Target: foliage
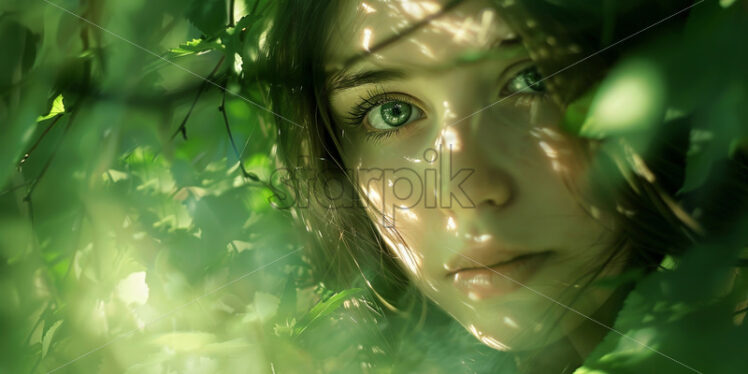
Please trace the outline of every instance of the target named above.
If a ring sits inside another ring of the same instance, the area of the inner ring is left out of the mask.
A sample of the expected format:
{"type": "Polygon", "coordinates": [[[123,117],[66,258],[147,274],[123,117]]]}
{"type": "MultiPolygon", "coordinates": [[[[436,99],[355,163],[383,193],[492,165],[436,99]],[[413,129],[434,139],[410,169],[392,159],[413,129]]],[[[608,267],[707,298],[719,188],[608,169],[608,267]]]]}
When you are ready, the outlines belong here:
{"type": "MultiPolygon", "coordinates": [[[[418,337],[397,339],[381,336],[375,320],[361,310],[379,310],[361,289],[327,290],[323,284],[311,284],[300,241],[288,211],[273,209],[267,201],[274,191],[267,182],[274,166],[274,130],[255,64],[270,21],[263,16],[272,5],[272,0],[143,1],[10,1],[0,4],[0,127],[0,297],[4,301],[0,309],[0,373],[59,372],[295,372],[305,368],[310,372],[382,372],[478,370],[490,356],[458,326],[450,325],[418,337]],[[396,345],[393,356],[382,355],[387,344],[396,345]]],[[[697,191],[718,164],[746,146],[747,49],[739,47],[746,32],[746,1],[712,1],[695,8],[684,34],[668,34],[643,45],[616,67],[608,79],[569,108],[566,121],[569,130],[590,137],[624,133],[648,134],[669,120],[696,115],[702,128],[692,130],[686,179],[681,192],[697,191]],[[644,103],[652,106],[627,123],[605,123],[605,97],[643,94],[656,95],[644,103]],[[620,85],[644,75],[644,86],[620,93],[620,85]],[[647,85],[658,79],[661,85],[656,91],[647,85]],[[675,103],[676,110],[666,111],[666,103],[675,103]]],[[[728,241],[693,250],[674,270],[659,272],[639,283],[615,327],[677,357],[706,357],[693,365],[718,372],[741,372],[728,357],[744,357],[745,331],[717,323],[744,294],[709,300],[727,259],[736,260],[745,238],[732,236],[728,241]],[[695,346],[680,343],[694,336],[704,340],[695,346]],[[712,251],[725,251],[720,263],[713,263],[712,251]]],[[[609,335],[580,372],[639,372],[653,363],[662,373],[683,369],[616,335],[609,335]]]]}

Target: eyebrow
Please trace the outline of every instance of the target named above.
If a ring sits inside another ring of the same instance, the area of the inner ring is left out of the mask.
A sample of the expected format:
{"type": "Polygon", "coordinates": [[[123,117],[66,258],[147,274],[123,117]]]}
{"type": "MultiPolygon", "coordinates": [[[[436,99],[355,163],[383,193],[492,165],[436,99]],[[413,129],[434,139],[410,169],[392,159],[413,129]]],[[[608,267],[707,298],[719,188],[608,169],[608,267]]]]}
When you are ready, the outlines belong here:
{"type": "Polygon", "coordinates": [[[333,79],[331,83],[331,92],[348,89],[367,84],[377,83],[392,80],[401,79],[407,76],[406,72],[402,70],[392,69],[384,69],[382,70],[377,70],[365,71],[353,74],[341,75],[333,79]]]}
{"type": "MultiPolygon", "coordinates": [[[[341,74],[345,69],[331,74],[333,77],[330,84],[330,92],[334,92],[354,88],[363,85],[406,78],[408,74],[404,70],[392,69],[373,70],[360,72],[353,74],[341,74]]],[[[522,38],[516,35],[512,38],[505,39],[499,38],[492,43],[489,48],[494,49],[499,47],[506,48],[512,48],[522,45],[522,38]]]]}

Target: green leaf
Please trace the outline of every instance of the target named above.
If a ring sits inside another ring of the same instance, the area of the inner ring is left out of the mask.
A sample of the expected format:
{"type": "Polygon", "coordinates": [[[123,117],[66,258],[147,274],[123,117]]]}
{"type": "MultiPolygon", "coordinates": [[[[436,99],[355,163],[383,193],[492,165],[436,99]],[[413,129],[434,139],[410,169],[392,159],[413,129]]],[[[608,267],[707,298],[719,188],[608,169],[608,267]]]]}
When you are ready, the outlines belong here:
{"type": "Polygon", "coordinates": [[[274,295],[257,291],[254,296],[254,301],[253,305],[256,313],[260,320],[265,321],[270,319],[276,314],[278,307],[280,303],[280,298],[274,295]]]}
{"type": "Polygon", "coordinates": [[[65,109],[63,101],[63,95],[59,94],[54,100],[51,108],[48,114],[41,116],[37,117],[37,122],[40,122],[49,119],[65,112],[65,109]]]}
{"type": "Polygon", "coordinates": [[[695,128],[691,130],[689,148],[687,155],[685,180],[678,194],[690,192],[700,187],[707,181],[714,168],[715,163],[726,159],[730,156],[736,145],[748,138],[748,132],[743,121],[745,117],[745,101],[748,96],[741,82],[734,82],[724,89],[724,91],[713,104],[708,108],[707,112],[696,118],[708,126],[703,128],[695,128]]]}
{"type": "Polygon", "coordinates": [[[328,299],[317,304],[308,312],[302,318],[296,325],[294,331],[294,335],[297,336],[301,334],[316,321],[336,311],[346,300],[363,292],[363,289],[359,288],[353,288],[336,293],[328,299]]]}
{"type": "Polygon", "coordinates": [[[47,354],[53,338],[57,329],[58,329],[63,322],[63,320],[58,320],[48,329],[44,335],[42,342],[42,358],[44,358],[47,354]]]}
{"type": "Polygon", "coordinates": [[[180,57],[193,54],[214,50],[221,50],[223,47],[219,40],[209,40],[196,38],[184,43],[180,44],[178,48],[169,49],[170,57],[180,57]]]}
{"type": "Polygon", "coordinates": [[[191,3],[186,13],[187,18],[202,32],[206,35],[211,36],[217,33],[226,27],[227,23],[227,8],[225,0],[196,0],[191,3]]]}
{"type": "Polygon", "coordinates": [[[585,122],[589,113],[590,107],[596,94],[599,85],[596,85],[570,104],[568,106],[565,112],[561,127],[565,131],[570,134],[579,135],[583,125],[585,122]]]}
{"type": "Polygon", "coordinates": [[[608,136],[627,135],[635,133],[645,133],[661,122],[665,111],[665,82],[663,73],[658,65],[650,61],[642,59],[632,59],[619,64],[603,81],[591,102],[587,116],[579,131],[580,135],[591,138],[604,138],[608,136]]]}

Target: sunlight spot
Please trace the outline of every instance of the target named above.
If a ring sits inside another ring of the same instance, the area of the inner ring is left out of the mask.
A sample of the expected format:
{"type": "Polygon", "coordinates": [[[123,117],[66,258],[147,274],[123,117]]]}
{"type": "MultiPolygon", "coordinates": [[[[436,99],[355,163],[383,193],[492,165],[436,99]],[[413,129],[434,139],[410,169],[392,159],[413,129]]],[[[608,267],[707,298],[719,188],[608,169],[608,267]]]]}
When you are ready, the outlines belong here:
{"type": "Polygon", "coordinates": [[[456,223],[453,217],[449,216],[447,220],[447,225],[446,227],[448,231],[454,231],[457,227],[456,223]]]}
{"type": "Polygon", "coordinates": [[[471,291],[468,294],[469,299],[473,301],[479,301],[482,299],[481,296],[471,291]]]}
{"type": "Polygon", "coordinates": [[[227,244],[227,249],[230,253],[231,252],[241,253],[245,251],[253,248],[253,246],[252,242],[243,241],[239,240],[234,240],[227,244]]]}
{"type": "Polygon", "coordinates": [[[461,144],[458,135],[455,130],[451,127],[447,127],[442,130],[440,140],[443,142],[439,144],[446,144],[451,151],[459,151],[461,148],[461,144]]]}
{"type": "Polygon", "coordinates": [[[426,280],[426,283],[429,288],[435,292],[438,292],[439,290],[439,288],[430,280],[426,280]]]}
{"type": "Polygon", "coordinates": [[[467,326],[468,331],[479,340],[484,344],[492,348],[499,350],[505,351],[509,349],[510,347],[500,342],[496,339],[492,337],[485,335],[479,331],[475,325],[471,324],[467,326]]]}
{"type": "Polygon", "coordinates": [[[505,316],[503,320],[504,320],[504,323],[510,327],[515,328],[515,329],[519,327],[517,323],[514,320],[507,316],[505,316]]]}
{"type": "Polygon", "coordinates": [[[467,326],[469,332],[470,331],[474,336],[479,338],[480,336],[480,334],[475,326],[476,325],[471,324],[467,326]]]}
{"type": "Polygon", "coordinates": [[[268,34],[272,28],[273,24],[272,22],[273,21],[269,22],[268,27],[259,35],[258,42],[258,47],[261,51],[262,50],[264,49],[268,34]]]}
{"type": "Polygon", "coordinates": [[[243,65],[243,61],[241,55],[235,52],[234,57],[234,72],[238,74],[242,73],[243,65]]]}
{"type": "Polygon", "coordinates": [[[502,351],[507,351],[510,347],[500,342],[496,339],[492,337],[486,336],[484,336],[480,338],[481,342],[494,349],[502,351]]]}
{"type": "Polygon", "coordinates": [[[450,105],[448,101],[443,101],[443,105],[445,109],[444,116],[445,119],[454,119],[457,117],[456,116],[451,110],[450,105]]]}
{"type": "Polygon", "coordinates": [[[413,211],[406,207],[401,207],[400,209],[405,217],[409,220],[412,221],[418,221],[419,218],[418,217],[413,211]]]}
{"type": "Polygon", "coordinates": [[[417,46],[422,54],[427,57],[433,59],[437,58],[436,57],[431,49],[425,44],[420,42],[416,39],[414,38],[410,38],[409,41],[417,46]]]}
{"type": "Polygon", "coordinates": [[[361,6],[367,14],[370,14],[376,12],[376,9],[364,2],[363,3],[362,1],[361,6]]]}
{"type": "Polygon", "coordinates": [[[546,142],[544,141],[540,141],[539,144],[540,146],[543,150],[547,157],[556,159],[559,153],[546,142]]]}
{"type": "Polygon", "coordinates": [[[417,19],[421,19],[436,13],[441,9],[440,5],[434,2],[426,1],[422,1],[414,2],[407,0],[403,0],[401,3],[402,10],[409,15],[417,19]]]}
{"type": "Polygon", "coordinates": [[[416,275],[420,275],[420,271],[421,263],[420,259],[417,257],[401,243],[397,243],[395,252],[400,259],[406,267],[410,270],[412,274],[416,275]]]}
{"type": "Polygon", "coordinates": [[[484,234],[474,238],[475,241],[478,242],[484,242],[490,239],[491,239],[492,236],[489,234],[484,234]]]}
{"type": "Polygon", "coordinates": [[[481,15],[481,25],[478,34],[478,43],[482,45],[488,42],[487,38],[490,29],[493,24],[495,14],[493,10],[484,10],[481,15]]]}
{"type": "Polygon", "coordinates": [[[557,160],[552,160],[551,163],[553,170],[557,172],[561,172],[565,169],[561,163],[557,160]]]}
{"type": "Polygon", "coordinates": [[[377,190],[372,187],[369,187],[368,190],[367,196],[372,203],[376,206],[380,206],[381,202],[381,196],[377,190]]]}
{"type": "Polygon", "coordinates": [[[364,50],[369,51],[370,51],[370,46],[372,35],[372,30],[369,28],[365,28],[363,31],[363,35],[362,46],[364,50]]]}
{"type": "Polygon", "coordinates": [[[147,302],[149,295],[149,289],[146,283],[146,272],[136,272],[129,275],[118,283],[115,291],[118,298],[124,303],[128,305],[132,304],[143,305],[147,302]]]}

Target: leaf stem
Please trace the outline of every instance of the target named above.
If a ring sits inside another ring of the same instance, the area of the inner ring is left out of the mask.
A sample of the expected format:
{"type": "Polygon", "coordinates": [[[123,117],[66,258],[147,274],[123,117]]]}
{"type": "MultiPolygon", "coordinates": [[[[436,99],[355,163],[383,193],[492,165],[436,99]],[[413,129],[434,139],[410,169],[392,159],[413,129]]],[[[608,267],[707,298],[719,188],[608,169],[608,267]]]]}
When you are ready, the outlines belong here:
{"type": "MultiPolygon", "coordinates": [[[[183,139],[187,140],[186,124],[192,113],[196,104],[204,91],[208,83],[217,71],[222,64],[225,59],[225,55],[221,57],[221,58],[209,75],[202,83],[199,88],[198,92],[189,109],[185,117],[178,128],[172,135],[171,139],[173,139],[179,134],[181,134],[183,139]]],[[[224,91],[225,94],[225,88],[224,91]]]]}

